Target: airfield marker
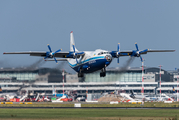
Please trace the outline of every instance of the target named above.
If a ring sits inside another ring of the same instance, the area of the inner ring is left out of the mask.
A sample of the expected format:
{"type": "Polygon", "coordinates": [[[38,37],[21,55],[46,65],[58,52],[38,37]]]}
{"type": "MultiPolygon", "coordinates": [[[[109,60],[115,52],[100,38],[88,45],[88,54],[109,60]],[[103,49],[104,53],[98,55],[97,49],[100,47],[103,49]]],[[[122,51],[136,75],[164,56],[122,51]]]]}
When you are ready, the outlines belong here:
{"type": "Polygon", "coordinates": [[[64,95],[64,68],[62,73],[63,79],[63,97],[64,95]]]}
{"type": "Polygon", "coordinates": [[[56,86],[55,88],[55,99],[56,97],[56,86]]]}
{"type": "Polygon", "coordinates": [[[160,69],[160,99],[161,97],[161,69],[162,65],[159,65],[160,69]]]}
{"type": "Polygon", "coordinates": [[[88,93],[88,87],[85,88],[87,88],[86,91],[86,100],[88,96],[87,97],[88,93]]]}
{"type": "Polygon", "coordinates": [[[144,79],[144,61],[142,61],[142,95],[144,95],[144,83],[143,85],[144,79]]]}

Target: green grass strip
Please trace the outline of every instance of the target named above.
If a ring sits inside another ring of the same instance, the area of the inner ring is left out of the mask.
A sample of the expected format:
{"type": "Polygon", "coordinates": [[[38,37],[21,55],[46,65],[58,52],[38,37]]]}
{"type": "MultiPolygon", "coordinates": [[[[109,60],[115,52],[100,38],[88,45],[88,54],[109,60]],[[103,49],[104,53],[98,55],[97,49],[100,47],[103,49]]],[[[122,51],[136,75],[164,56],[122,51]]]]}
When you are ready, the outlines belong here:
{"type": "Polygon", "coordinates": [[[68,118],[79,118],[98,117],[174,117],[179,116],[179,110],[169,109],[128,109],[0,109],[0,118],[3,119],[9,119],[13,118],[20,119],[51,119],[68,118]]]}

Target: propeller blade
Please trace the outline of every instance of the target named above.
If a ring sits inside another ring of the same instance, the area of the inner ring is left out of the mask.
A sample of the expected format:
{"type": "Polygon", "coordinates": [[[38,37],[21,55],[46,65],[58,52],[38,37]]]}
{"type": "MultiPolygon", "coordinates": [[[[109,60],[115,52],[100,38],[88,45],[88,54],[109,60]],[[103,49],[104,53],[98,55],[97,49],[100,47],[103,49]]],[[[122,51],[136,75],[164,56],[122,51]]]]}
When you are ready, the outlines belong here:
{"type": "Polygon", "coordinates": [[[137,51],[139,51],[137,43],[135,43],[135,44],[137,51]]]}
{"type": "Polygon", "coordinates": [[[77,55],[81,55],[85,53],[83,52],[79,52],[81,53],[77,53],[77,55]]]}
{"type": "Polygon", "coordinates": [[[58,50],[53,53],[54,54],[58,52],[63,50],[61,49],[58,50]]]}
{"type": "Polygon", "coordinates": [[[120,51],[120,43],[118,43],[117,50],[119,53],[120,51]]]}
{"type": "Polygon", "coordinates": [[[117,63],[119,64],[119,56],[117,59],[117,63]]]}
{"type": "Polygon", "coordinates": [[[73,49],[75,53],[75,47],[73,43],[73,49]]]}
{"type": "Polygon", "coordinates": [[[143,62],[143,59],[140,55],[141,62],[143,62]]]}
{"type": "Polygon", "coordinates": [[[144,50],[139,52],[139,54],[144,53],[148,51],[148,49],[146,49],[144,50]]]}
{"type": "Polygon", "coordinates": [[[78,65],[78,61],[76,56],[76,61],[78,65]]]}
{"type": "Polygon", "coordinates": [[[47,56],[42,59],[44,59],[48,58],[48,56],[47,56]]]}
{"type": "Polygon", "coordinates": [[[47,45],[49,50],[50,50],[51,53],[52,51],[50,45],[49,44],[47,45]]]}
{"type": "Polygon", "coordinates": [[[116,55],[117,59],[117,63],[119,64],[119,60],[120,48],[120,42],[119,44],[118,42],[116,55]]]}
{"type": "Polygon", "coordinates": [[[58,65],[58,63],[55,57],[54,58],[55,61],[58,65]]]}

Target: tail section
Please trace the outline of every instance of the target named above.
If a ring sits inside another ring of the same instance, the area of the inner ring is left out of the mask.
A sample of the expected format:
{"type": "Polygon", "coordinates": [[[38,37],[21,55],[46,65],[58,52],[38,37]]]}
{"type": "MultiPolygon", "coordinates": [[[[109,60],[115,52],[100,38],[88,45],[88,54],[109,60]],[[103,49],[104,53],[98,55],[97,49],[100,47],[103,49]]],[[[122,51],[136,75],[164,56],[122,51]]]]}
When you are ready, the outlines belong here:
{"type": "Polygon", "coordinates": [[[2,93],[2,89],[0,85],[0,93],[2,93]]]}
{"type": "Polygon", "coordinates": [[[171,92],[176,93],[175,90],[174,85],[173,87],[173,91],[171,92]]]}
{"type": "Polygon", "coordinates": [[[133,95],[134,96],[133,90],[130,90],[132,96],[133,95]]]}
{"type": "MultiPolygon", "coordinates": [[[[75,46],[75,44],[74,40],[73,31],[71,31],[70,34],[70,51],[74,51],[73,46],[74,45],[75,46]]],[[[75,51],[79,51],[76,49],[76,46],[75,49],[75,51]]]]}
{"type": "Polygon", "coordinates": [[[133,91],[134,90],[130,90],[131,95],[130,96],[131,98],[135,98],[133,91]]]}

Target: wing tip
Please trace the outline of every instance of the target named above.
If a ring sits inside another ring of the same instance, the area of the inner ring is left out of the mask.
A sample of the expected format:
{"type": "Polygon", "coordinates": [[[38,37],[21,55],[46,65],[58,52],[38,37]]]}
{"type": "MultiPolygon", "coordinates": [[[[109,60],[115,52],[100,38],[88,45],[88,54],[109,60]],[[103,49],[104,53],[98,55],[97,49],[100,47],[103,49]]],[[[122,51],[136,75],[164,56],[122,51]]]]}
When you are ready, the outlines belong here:
{"type": "Polygon", "coordinates": [[[2,54],[7,54],[5,52],[2,54]]]}
{"type": "Polygon", "coordinates": [[[69,32],[72,33],[73,33],[73,31],[69,32]]]}

